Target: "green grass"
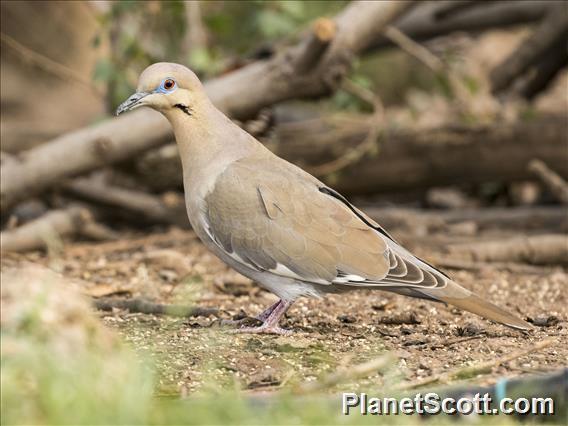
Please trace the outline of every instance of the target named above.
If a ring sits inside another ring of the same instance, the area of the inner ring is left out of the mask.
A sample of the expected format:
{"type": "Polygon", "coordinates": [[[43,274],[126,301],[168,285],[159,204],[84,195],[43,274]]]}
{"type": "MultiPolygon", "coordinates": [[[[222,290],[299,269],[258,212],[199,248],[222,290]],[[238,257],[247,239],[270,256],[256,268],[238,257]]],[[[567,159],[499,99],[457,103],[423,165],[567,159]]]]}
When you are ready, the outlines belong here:
{"type": "MultiPolygon", "coordinates": [[[[51,287],[47,281],[24,285],[24,280],[7,289],[2,287],[1,425],[62,424],[82,425],[107,424],[160,424],[215,425],[237,424],[258,425],[350,425],[357,424],[418,425],[422,421],[416,416],[364,416],[357,413],[345,417],[341,412],[341,392],[363,387],[365,382],[346,383],[303,395],[293,393],[302,379],[294,377],[296,361],[300,359],[307,366],[313,364],[326,366],[319,372],[336,372],[337,364],[320,344],[301,339],[273,340],[256,338],[248,340],[246,344],[277,355],[278,359],[289,364],[290,380],[280,389],[271,393],[244,391],[230,370],[219,364],[213,353],[226,350],[232,340],[211,330],[208,355],[204,355],[202,377],[206,379],[197,392],[182,399],[173,381],[166,390],[160,382],[164,366],[159,353],[152,359],[134,351],[94,317],[85,301],[61,286],[51,287]]],[[[381,378],[386,384],[381,389],[369,390],[369,395],[394,397],[392,387],[399,379],[396,368],[390,367],[381,378]]],[[[509,418],[484,417],[482,424],[501,424],[514,421],[509,418]]],[[[450,423],[450,419],[442,416],[435,418],[435,424],[450,423]]],[[[382,347],[376,347],[376,353],[383,353],[382,347]]]]}

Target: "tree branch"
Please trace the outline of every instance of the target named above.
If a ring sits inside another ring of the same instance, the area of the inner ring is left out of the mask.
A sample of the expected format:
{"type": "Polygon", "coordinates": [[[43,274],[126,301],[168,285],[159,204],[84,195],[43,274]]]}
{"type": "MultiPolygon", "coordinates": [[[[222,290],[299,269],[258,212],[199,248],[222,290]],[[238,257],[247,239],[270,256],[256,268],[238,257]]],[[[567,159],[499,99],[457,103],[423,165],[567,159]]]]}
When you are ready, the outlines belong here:
{"type": "MultiPolygon", "coordinates": [[[[403,14],[413,3],[409,1],[368,2],[352,2],[334,20],[337,27],[335,36],[311,72],[302,74],[294,67],[303,50],[295,46],[268,60],[256,62],[206,83],[205,88],[211,99],[218,107],[234,118],[243,119],[251,116],[264,107],[292,98],[322,96],[335,89],[348,70],[353,57],[369,46],[381,33],[387,25],[403,14]]],[[[125,160],[150,148],[157,147],[172,139],[171,129],[167,122],[155,112],[141,109],[95,126],[67,134],[22,154],[17,164],[9,164],[1,169],[1,211],[5,212],[19,201],[39,193],[63,179],[91,171],[103,165],[125,160]]]]}

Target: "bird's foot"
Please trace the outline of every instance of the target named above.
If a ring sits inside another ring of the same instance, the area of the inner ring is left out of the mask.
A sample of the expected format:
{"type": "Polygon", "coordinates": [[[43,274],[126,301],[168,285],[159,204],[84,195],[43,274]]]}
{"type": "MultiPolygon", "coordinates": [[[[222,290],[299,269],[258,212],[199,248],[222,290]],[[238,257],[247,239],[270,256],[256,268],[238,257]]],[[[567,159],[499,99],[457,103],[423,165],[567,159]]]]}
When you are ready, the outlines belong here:
{"type": "Polygon", "coordinates": [[[239,327],[246,326],[251,328],[253,327],[249,327],[264,322],[256,317],[248,317],[239,319],[233,320],[235,319],[222,319],[218,320],[218,325],[222,326],[233,327],[239,327]]]}
{"type": "Polygon", "coordinates": [[[270,325],[265,323],[257,327],[242,327],[231,331],[234,333],[267,334],[280,335],[288,336],[294,333],[290,330],[284,329],[276,325],[270,325]]]}

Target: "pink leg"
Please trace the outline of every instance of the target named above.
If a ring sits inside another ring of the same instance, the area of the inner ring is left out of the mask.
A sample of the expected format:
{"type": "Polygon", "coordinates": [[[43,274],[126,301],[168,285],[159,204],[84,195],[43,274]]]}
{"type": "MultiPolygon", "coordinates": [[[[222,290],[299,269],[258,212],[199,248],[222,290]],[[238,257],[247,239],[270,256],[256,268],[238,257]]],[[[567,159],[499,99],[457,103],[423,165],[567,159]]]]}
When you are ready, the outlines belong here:
{"type": "MultiPolygon", "coordinates": [[[[224,319],[220,319],[220,324],[226,326],[240,326],[244,324],[250,324],[252,319],[251,317],[247,317],[238,320],[224,319]]],[[[282,302],[279,300],[271,305],[266,309],[256,316],[254,318],[264,323],[265,321],[279,304],[282,302]]]]}
{"type": "Polygon", "coordinates": [[[277,307],[281,302],[282,304],[282,300],[279,300],[273,304],[266,309],[258,315],[255,318],[263,322],[264,322],[277,307]]]}
{"type": "Polygon", "coordinates": [[[275,334],[288,335],[292,333],[290,330],[286,330],[278,326],[280,319],[289,308],[291,306],[292,302],[281,300],[262,313],[259,317],[263,314],[268,312],[268,316],[264,320],[263,324],[257,327],[245,327],[234,330],[234,332],[239,333],[268,334],[275,334]]]}

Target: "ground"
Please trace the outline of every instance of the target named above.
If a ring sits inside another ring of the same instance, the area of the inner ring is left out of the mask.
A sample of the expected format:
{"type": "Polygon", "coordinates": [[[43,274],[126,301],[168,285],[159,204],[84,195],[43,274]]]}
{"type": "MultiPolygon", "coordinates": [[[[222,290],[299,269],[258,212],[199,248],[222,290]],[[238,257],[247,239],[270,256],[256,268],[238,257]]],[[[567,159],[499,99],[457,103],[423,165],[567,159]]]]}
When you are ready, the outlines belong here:
{"type": "MultiPolygon", "coordinates": [[[[207,387],[237,386],[251,392],[264,392],[319,379],[336,371],[377,358],[388,352],[394,355],[391,365],[380,374],[373,373],[363,379],[349,379],[330,389],[349,391],[408,383],[417,384],[423,379],[486,361],[496,361],[501,357],[526,349],[530,352],[502,364],[497,363],[485,374],[469,378],[480,384],[494,383],[498,377],[555,371],[565,366],[568,356],[567,333],[568,304],[566,298],[567,273],[561,268],[540,268],[531,274],[503,271],[488,267],[473,271],[448,271],[457,282],[522,317],[541,324],[533,332],[523,333],[440,304],[408,298],[379,291],[355,291],[322,299],[300,299],[287,313],[283,326],[294,331],[293,336],[242,335],[233,333],[214,316],[189,318],[150,315],[119,310],[98,313],[103,323],[120,334],[142,358],[152,359],[157,369],[159,395],[186,395],[207,387]],[[554,343],[538,351],[530,351],[531,346],[550,337],[554,343]]],[[[84,242],[65,245],[65,250],[5,256],[5,262],[17,263],[25,260],[48,265],[68,277],[80,279],[85,285],[85,292],[96,297],[142,297],[155,302],[219,308],[221,317],[225,319],[255,315],[276,300],[275,296],[263,290],[227,267],[206,250],[191,231],[169,229],[143,235],[125,233],[120,241],[102,243],[84,242]]],[[[444,257],[443,235],[425,237],[398,235],[402,242],[427,260],[444,257]]]]}

